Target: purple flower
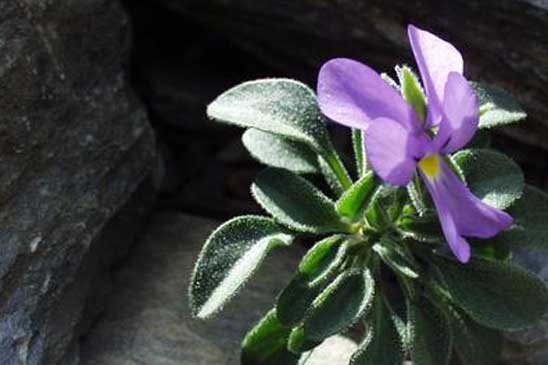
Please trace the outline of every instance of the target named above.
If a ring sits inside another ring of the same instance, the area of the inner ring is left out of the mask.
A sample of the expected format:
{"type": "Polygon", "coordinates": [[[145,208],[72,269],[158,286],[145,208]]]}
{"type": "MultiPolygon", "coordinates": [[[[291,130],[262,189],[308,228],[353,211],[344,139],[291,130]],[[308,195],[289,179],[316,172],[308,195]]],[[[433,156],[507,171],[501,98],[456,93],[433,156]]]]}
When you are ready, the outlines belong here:
{"type": "Polygon", "coordinates": [[[470,246],[464,237],[490,238],[512,225],[513,219],[507,213],[489,206],[473,195],[447,164],[444,155],[452,153],[466,145],[477,131],[479,116],[479,107],[476,95],[463,75],[463,59],[458,50],[450,44],[430,33],[410,25],[408,29],[408,35],[422,79],[428,101],[427,119],[422,121],[413,109],[394,88],[381,78],[379,74],[367,66],[349,59],[334,59],[324,64],[320,71],[318,85],[318,100],[322,112],[331,119],[343,125],[363,130],[367,156],[374,171],[384,180],[394,185],[405,186],[410,182],[417,170],[423,179],[434,201],[446,240],[459,261],[466,263],[470,257],[470,246]]]}

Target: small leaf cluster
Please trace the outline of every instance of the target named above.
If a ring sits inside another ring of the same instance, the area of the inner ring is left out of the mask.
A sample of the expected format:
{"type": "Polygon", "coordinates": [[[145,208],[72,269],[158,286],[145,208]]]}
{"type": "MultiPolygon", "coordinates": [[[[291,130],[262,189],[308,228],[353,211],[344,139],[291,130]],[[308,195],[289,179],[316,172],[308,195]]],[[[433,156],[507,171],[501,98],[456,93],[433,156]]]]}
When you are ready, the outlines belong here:
{"type": "MultiPolygon", "coordinates": [[[[431,200],[422,182],[416,178],[407,188],[397,188],[383,183],[368,166],[361,131],[352,131],[355,165],[351,174],[334,148],[313,91],[301,83],[286,79],[265,79],[241,84],[227,91],[210,104],[207,111],[211,119],[245,128],[243,143],[253,157],[268,167],[258,175],[251,188],[252,195],[270,216],[242,216],[231,219],[212,233],[199,256],[190,287],[190,302],[193,314],[200,318],[213,317],[251,279],[269,252],[277,248],[290,246],[299,238],[316,241],[300,262],[293,278],[281,292],[272,308],[242,341],[242,365],[277,365],[305,364],[309,353],[327,338],[362,323],[366,333],[349,363],[353,365],[401,364],[409,358],[416,365],[460,364],[481,365],[496,364],[501,348],[501,331],[531,326],[544,315],[548,307],[548,290],[540,279],[512,262],[512,249],[516,247],[547,249],[548,195],[526,184],[519,166],[502,153],[488,148],[490,142],[483,132],[466,148],[450,157],[450,164],[473,192],[491,206],[508,211],[517,221],[511,229],[490,240],[472,241],[472,259],[466,266],[456,261],[448,250],[431,200]]],[[[481,105],[480,128],[488,129],[522,120],[526,115],[508,94],[491,86],[474,83],[481,105]]],[[[392,82],[416,111],[425,112],[425,97],[415,75],[406,66],[397,68],[399,83],[392,82]]]]}

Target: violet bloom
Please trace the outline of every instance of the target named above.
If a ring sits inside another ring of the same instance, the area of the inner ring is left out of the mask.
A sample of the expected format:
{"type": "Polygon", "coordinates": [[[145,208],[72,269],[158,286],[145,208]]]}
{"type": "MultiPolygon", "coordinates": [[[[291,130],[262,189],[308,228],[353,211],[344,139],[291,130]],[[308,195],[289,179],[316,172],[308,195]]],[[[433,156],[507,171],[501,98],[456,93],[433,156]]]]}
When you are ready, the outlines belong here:
{"type": "Polygon", "coordinates": [[[367,157],[374,171],[384,180],[396,186],[404,186],[409,183],[418,169],[434,201],[446,240],[459,261],[466,263],[470,257],[470,246],[464,237],[490,238],[512,225],[513,219],[507,213],[489,206],[473,195],[445,161],[444,156],[452,153],[466,145],[477,131],[479,116],[479,107],[477,97],[463,75],[463,60],[460,52],[447,42],[425,31],[409,25],[408,35],[422,79],[428,101],[427,119],[423,121],[401,95],[372,69],[356,61],[348,59],[334,59],[324,64],[320,71],[318,85],[318,100],[322,112],[331,119],[343,125],[363,130],[367,157]]]}

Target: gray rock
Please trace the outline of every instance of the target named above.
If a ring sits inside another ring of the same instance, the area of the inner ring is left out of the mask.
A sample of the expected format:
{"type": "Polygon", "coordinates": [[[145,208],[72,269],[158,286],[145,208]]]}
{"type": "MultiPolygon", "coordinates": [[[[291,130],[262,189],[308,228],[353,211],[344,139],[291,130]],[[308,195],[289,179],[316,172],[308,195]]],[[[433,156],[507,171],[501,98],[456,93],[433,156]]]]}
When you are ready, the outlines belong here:
{"type": "Polygon", "coordinates": [[[236,44],[277,70],[281,76],[292,77],[315,84],[318,70],[322,63],[332,57],[353,57],[390,73],[395,63],[406,63],[414,65],[406,34],[406,25],[410,22],[433,31],[454,43],[464,54],[467,74],[471,78],[495,83],[511,91],[523,104],[529,113],[531,122],[516,128],[503,129],[505,133],[523,142],[545,148],[548,134],[548,95],[545,85],[548,79],[548,50],[545,46],[545,40],[548,36],[548,6],[546,0],[467,0],[445,1],[428,0],[417,2],[412,6],[405,0],[387,2],[383,0],[351,1],[306,0],[282,5],[276,2],[259,2],[251,0],[161,0],[165,5],[187,18],[191,17],[224,35],[236,44]]]}
{"type": "Polygon", "coordinates": [[[323,342],[317,349],[313,350],[305,365],[344,365],[349,364],[351,355],[357,350],[357,344],[348,338],[338,335],[336,335],[323,342]]]}
{"type": "Polygon", "coordinates": [[[129,198],[149,171],[154,150],[153,137],[143,109],[129,90],[123,69],[128,49],[128,24],[119,2],[105,0],[15,0],[0,2],[0,98],[0,265],[0,364],[50,364],[75,362],[74,352],[66,352],[73,344],[73,333],[83,307],[86,290],[74,283],[89,250],[104,225],[129,198]]]}
{"type": "MultiPolygon", "coordinates": [[[[279,290],[289,281],[303,252],[302,247],[296,246],[273,252],[256,275],[256,280],[251,281],[244,291],[231,302],[217,319],[205,322],[191,318],[188,306],[187,289],[192,268],[205,239],[218,223],[213,221],[176,213],[163,213],[154,217],[143,238],[135,247],[126,265],[117,274],[116,287],[105,314],[81,344],[81,360],[84,365],[156,364],[229,365],[239,365],[239,349],[242,338],[253,325],[272,305],[279,290]]],[[[345,365],[356,345],[350,340],[337,336],[323,343],[319,349],[314,351],[308,365],[345,365]]]]}
{"type": "MultiPolygon", "coordinates": [[[[504,356],[508,364],[544,365],[548,363],[548,310],[543,320],[536,326],[506,334],[507,341],[504,356]]],[[[523,249],[514,253],[514,261],[540,277],[548,286],[548,253],[543,251],[523,249]]]]}

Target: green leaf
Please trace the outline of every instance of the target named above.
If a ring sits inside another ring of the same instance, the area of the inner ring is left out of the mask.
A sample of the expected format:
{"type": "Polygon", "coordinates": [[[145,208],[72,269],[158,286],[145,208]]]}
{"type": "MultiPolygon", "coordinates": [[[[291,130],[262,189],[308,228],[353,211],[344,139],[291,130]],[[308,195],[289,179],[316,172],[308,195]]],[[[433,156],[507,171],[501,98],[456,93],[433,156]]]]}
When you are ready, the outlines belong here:
{"type": "Polygon", "coordinates": [[[348,245],[345,241],[345,236],[341,235],[333,235],[320,241],[313,246],[302,259],[299,265],[299,272],[306,277],[306,280],[313,284],[317,282],[323,281],[335,271],[344,260],[346,256],[348,245]]]}
{"type": "Polygon", "coordinates": [[[493,239],[468,239],[471,247],[472,256],[493,260],[504,261],[510,260],[512,256],[511,246],[501,241],[500,242],[493,239]]]}
{"type": "Polygon", "coordinates": [[[530,185],[526,185],[523,196],[512,206],[508,209],[508,213],[515,219],[515,224],[510,230],[500,233],[494,240],[495,244],[503,244],[512,245],[518,247],[529,247],[548,250],[548,195],[542,191],[530,185]]]}
{"type": "Polygon", "coordinates": [[[513,96],[496,86],[483,83],[473,82],[471,83],[477,94],[480,104],[480,113],[479,128],[490,128],[517,122],[526,118],[527,115],[513,96]]]}
{"type": "Polygon", "coordinates": [[[408,66],[397,66],[396,69],[400,84],[401,92],[404,98],[413,108],[421,120],[425,120],[427,111],[426,104],[426,99],[418,78],[408,66]]]}
{"type": "Polygon", "coordinates": [[[241,365],[298,365],[300,356],[293,354],[287,350],[287,341],[292,329],[282,325],[278,322],[275,310],[271,310],[246,336],[242,342],[241,365]]]}
{"type": "Polygon", "coordinates": [[[450,330],[446,319],[439,309],[422,296],[419,302],[408,302],[408,320],[411,358],[414,365],[439,365],[448,364],[451,354],[451,349],[452,343],[450,330]]]}
{"type": "Polygon", "coordinates": [[[411,182],[411,183],[407,185],[407,192],[412,204],[416,210],[418,214],[422,216],[430,211],[435,211],[433,201],[424,184],[418,176],[415,176],[411,182]]]}
{"type": "Polygon", "coordinates": [[[438,244],[445,241],[438,216],[435,212],[429,212],[421,216],[418,216],[414,214],[406,214],[397,222],[402,234],[406,237],[420,241],[438,244]]]}
{"type": "Polygon", "coordinates": [[[251,189],[254,196],[258,203],[279,222],[297,231],[313,233],[322,233],[348,231],[348,226],[341,221],[335,209],[334,203],[319,190],[303,178],[287,170],[268,168],[259,174],[251,189]]]}
{"type": "Polygon", "coordinates": [[[335,235],[327,238],[315,244],[304,257],[301,262],[297,274],[285,289],[281,292],[276,305],[278,318],[280,322],[287,326],[295,326],[303,320],[312,304],[314,300],[326,286],[329,279],[335,275],[337,269],[344,261],[347,245],[343,243],[343,237],[339,235],[335,235]]]}
{"type": "Polygon", "coordinates": [[[383,231],[387,225],[391,226],[393,221],[397,221],[403,211],[404,204],[407,199],[407,195],[405,189],[391,186],[386,184],[377,187],[372,196],[365,212],[365,216],[369,225],[383,231]]]}
{"type": "Polygon", "coordinates": [[[237,293],[256,271],[269,251],[278,246],[287,246],[291,244],[294,237],[269,218],[257,216],[241,216],[228,221],[216,229],[207,240],[195,266],[190,287],[190,304],[193,315],[202,318],[209,318],[218,312],[237,293]]]}
{"type": "Polygon", "coordinates": [[[282,137],[278,135],[254,129],[247,129],[241,138],[244,145],[253,157],[263,164],[270,166],[289,170],[298,173],[320,173],[317,154],[304,143],[298,142],[282,137]]]}
{"type": "Polygon", "coordinates": [[[361,219],[373,195],[378,184],[373,171],[370,171],[350,187],[350,189],[346,190],[336,203],[336,209],[339,214],[353,221],[356,220],[361,219]]]}
{"type": "Polygon", "coordinates": [[[336,196],[343,194],[346,189],[344,185],[341,182],[338,177],[333,171],[330,166],[323,157],[319,156],[318,159],[318,164],[327,184],[336,196]]]}
{"type": "Polygon", "coordinates": [[[307,86],[299,82],[288,79],[265,79],[246,82],[232,88],[221,95],[208,106],[207,111],[208,116],[218,121],[248,128],[253,128],[276,134],[305,143],[317,151],[329,151],[332,147],[325,124],[324,120],[318,106],[314,92],[307,86]]]}
{"type": "Polygon", "coordinates": [[[452,311],[451,316],[450,325],[453,336],[454,347],[458,356],[463,364],[470,365],[498,365],[502,349],[502,334],[498,331],[484,327],[469,319],[467,316],[456,311],[452,311]]]}
{"type": "Polygon", "coordinates": [[[318,106],[315,94],[309,87],[297,81],[286,79],[264,79],[244,83],[232,88],[221,95],[208,106],[207,113],[209,117],[222,122],[247,128],[251,128],[278,135],[307,145],[324,158],[327,165],[340,184],[345,188],[351,186],[351,181],[330,140],[323,117],[318,106]]]}
{"type": "Polygon", "coordinates": [[[384,303],[382,295],[376,295],[372,309],[368,321],[368,332],[365,338],[351,358],[350,365],[401,365],[404,359],[401,339],[391,317],[391,313],[384,303]]]}
{"type": "Polygon", "coordinates": [[[536,276],[517,266],[508,263],[474,258],[468,263],[464,265],[449,259],[439,258],[438,266],[447,285],[447,289],[456,303],[465,310],[470,317],[484,326],[496,329],[518,329],[533,325],[548,311],[548,290],[545,284],[536,276]]]}
{"type": "Polygon", "coordinates": [[[307,338],[303,327],[300,326],[293,329],[289,338],[287,347],[289,351],[296,354],[300,354],[310,350],[320,345],[322,341],[314,340],[307,338]]]}
{"type": "Polygon", "coordinates": [[[363,138],[363,131],[356,129],[352,129],[352,143],[356,165],[358,177],[362,177],[365,173],[367,168],[367,163],[365,153],[365,146],[363,138]]]}
{"type": "Polygon", "coordinates": [[[451,157],[461,169],[466,179],[469,188],[476,195],[489,205],[499,209],[504,209],[508,207],[521,196],[524,186],[524,179],[523,174],[518,165],[505,155],[493,150],[485,149],[466,149],[458,152],[451,157]]]}
{"type": "Polygon", "coordinates": [[[374,282],[368,269],[363,270],[353,269],[344,272],[335,279],[314,301],[307,317],[303,323],[304,332],[307,339],[313,341],[320,341],[330,336],[338,333],[346,329],[355,323],[363,316],[370,305],[374,294],[374,282]]]}
{"type": "Polygon", "coordinates": [[[404,275],[410,278],[415,279],[419,277],[417,268],[417,264],[413,258],[413,257],[406,253],[403,247],[399,246],[403,243],[398,243],[383,237],[381,241],[373,245],[372,249],[377,253],[383,262],[395,271],[404,275]]]}

